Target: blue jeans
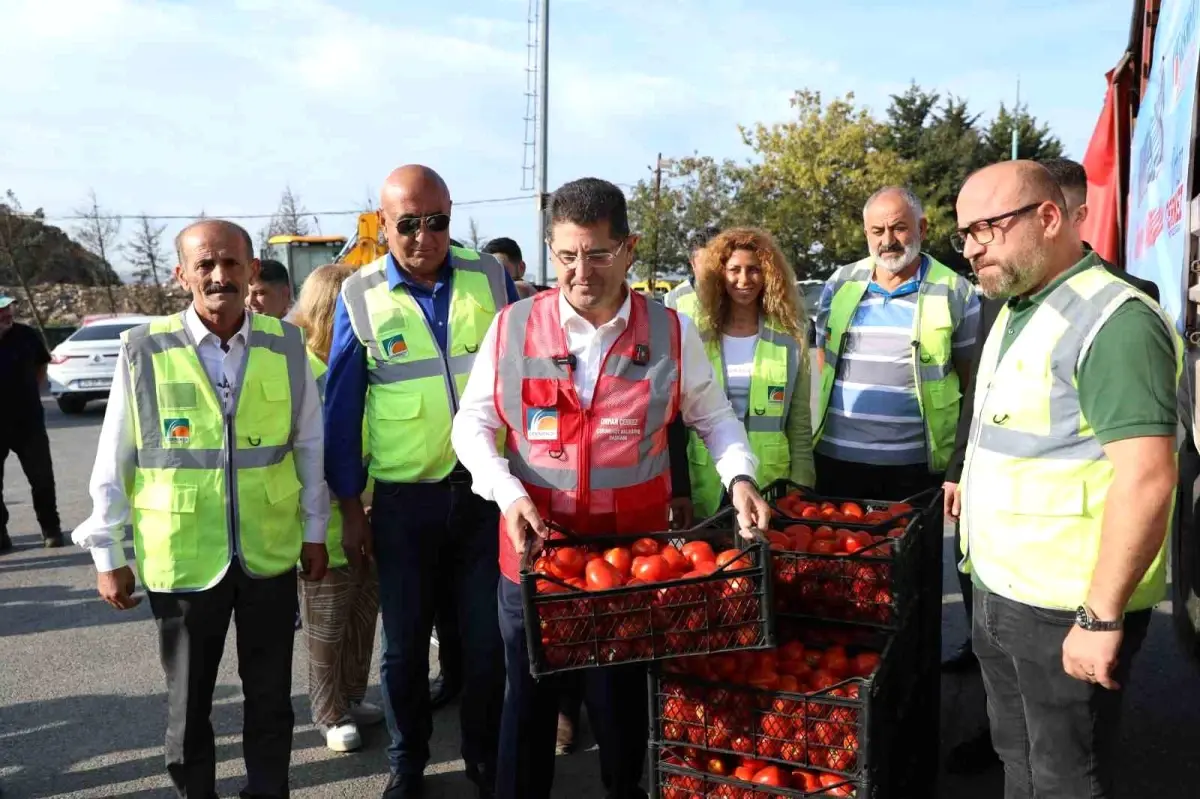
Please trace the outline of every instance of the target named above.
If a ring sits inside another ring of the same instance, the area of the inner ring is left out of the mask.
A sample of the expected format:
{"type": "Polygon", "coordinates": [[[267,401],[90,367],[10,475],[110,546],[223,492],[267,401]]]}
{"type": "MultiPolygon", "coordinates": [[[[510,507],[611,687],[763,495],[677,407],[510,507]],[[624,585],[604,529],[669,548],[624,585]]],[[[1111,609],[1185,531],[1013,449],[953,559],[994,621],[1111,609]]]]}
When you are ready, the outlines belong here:
{"type": "Polygon", "coordinates": [[[428,763],[432,718],[428,689],[429,643],[439,591],[444,586],[454,593],[461,646],[463,650],[464,687],[460,705],[461,753],[466,763],[493,775],[504,686],[503,648],[497,621],[496,588],[498,577],[499,514],[494,504],[472,494],[468,483],[398,484],[377,481],[374,490],[371,523],[383,626],[381,684],[386,720],[391,739],[387,757],[393,774],[420,774],[428,763]]]}
{"type": "Polygon", "coordinates": [[[976,585],[974,589],[973,646],[981,666],[994,748],[1005,764],[1005,799],[1106,799],[1113,796],[1113,781],[1118,765],[1122,693],[1127,686],[1133,658],[1143,643],[1150,620],[1150,610],[1128,613],[1114,677],[1122,690],[1112,691],[1067,675],[1062,666],[1062,644],[1074,624],[1075,612],[1033,607],[1004,598],[976,585]]]}

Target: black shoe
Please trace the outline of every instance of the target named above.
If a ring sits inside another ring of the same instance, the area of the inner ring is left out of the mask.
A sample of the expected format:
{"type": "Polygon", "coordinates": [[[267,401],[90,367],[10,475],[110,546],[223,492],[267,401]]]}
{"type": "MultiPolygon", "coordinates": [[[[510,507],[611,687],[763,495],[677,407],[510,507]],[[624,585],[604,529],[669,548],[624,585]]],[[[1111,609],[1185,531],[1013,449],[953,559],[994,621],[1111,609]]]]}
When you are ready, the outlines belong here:
{"type": "Polygon", "coordinates": [[[472,763],[468,763],[465,767],[466,778],[476,787],[478,799],[493,799],[495,792],[494,788],[495,778],[495,768],[472,763]]]}
{"type": "Polygon", "coordinates": [[[946,770],[948,774],[963,775],[978,774],[1001,764],[1001,760],[993,748],[990,730],[986,729],[981,733],[953,747],[948,754],[946,764],[946,770]]]}
{"type": "Polygon", "coordinates": [[[973,647],[969,637],[953,654],[941,662],[941,672],[946,673],[963,673],[977,669],[979,665],[978,659],[973,651],[973,647]]]}
{"type": "Polygon", "coordinates": [[[62,533],[56,533],[44,536],[43,546],[47,549],[54,548],[59,548],[64,546],[64,538],[62,533]]]}
{"type": "Polygon", "coordinates": [[[0,530],[0,553],[8,552],[13,549],[13,545],[8,533],[6,530],[0,530]]]}
{"type": "Polygon", "coordinates": [[[456,698],[461,691],[461,682],[453,678],[447,678],[440,674],[435,678],[430,680],[429,687],[431,709],[436,710],[448,704],[456,698]]]}
{"type": "Polygon", "coordinates": [[[423,796],[423,775],[401,774],[392,773],[380,799],[409,799],[423,796]]]}

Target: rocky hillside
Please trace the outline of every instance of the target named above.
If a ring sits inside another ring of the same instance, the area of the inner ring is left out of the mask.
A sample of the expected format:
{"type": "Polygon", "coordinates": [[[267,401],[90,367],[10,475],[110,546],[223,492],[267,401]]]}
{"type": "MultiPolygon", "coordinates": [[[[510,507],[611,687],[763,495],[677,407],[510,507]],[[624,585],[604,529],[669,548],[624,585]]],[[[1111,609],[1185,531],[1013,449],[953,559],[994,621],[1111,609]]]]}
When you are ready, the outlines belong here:
{"type": "MultiPolygon", "coordinates": [[[[34,301],[45,325],[77,325],[85,315],[113,313],[106,287],[68,284],[44,284],[33,287],[34,301]]],[[[153,286],[138,284],[115,286],[112,291],[117,313],[137,313],[154,315],[179,311],[186,307],[190,297],[172,281],[170,288],[159,291],[153,286]]],[[[29,324],[34,324],[33,314],[20,286],[0,285],[0,293],[16,298],[19,302],[14,306],[17,320],[29,324]]]]}
{"type": "Polygon", "coordinates": [[[0,232],[3,236],[4,253],[0,253],[0,286],[20,283],[15,270],[19,270],[28,283],[37,284],[57,283],[90,286],[102,285],[106,282],[117,284],[121,281],[108,265],[72,239],[60,228],[33,217],[9,215],[9,207],[0,199],[0,232]],[[7,258],[11,255],[13,263],[7,258]]]}

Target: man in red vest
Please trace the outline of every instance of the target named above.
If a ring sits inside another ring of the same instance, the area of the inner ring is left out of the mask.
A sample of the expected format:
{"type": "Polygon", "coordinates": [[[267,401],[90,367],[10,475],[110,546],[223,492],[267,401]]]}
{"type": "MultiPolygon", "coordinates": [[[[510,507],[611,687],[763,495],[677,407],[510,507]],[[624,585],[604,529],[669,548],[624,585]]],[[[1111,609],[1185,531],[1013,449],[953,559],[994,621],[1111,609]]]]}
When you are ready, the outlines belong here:
{"type": "MultiPolygon", "coordinates": [[[[752,478],[756,464],[744,432],[710,366],[700,336],[687,319],[627,288],[626,279],[638,237],[630,234],[624,194],[611,183],[588,177],[562,186],[550,199],[550,246],[559,288],[520,301],[497,316],[482,342],[453,426],[452,441],[462,463],[472,474],[473,490],[502,508],[499,620],[506,651],[507,682],[497,766],[496,799],[549,799],[553,778],[557,716],[557,679],[531,679],[519,587],[519,560],[532,535],[546,537],[548,518],[582,535],[666,531],[672,493],[666,429],[677,414],[703,438],[729,491],[742,531],[767,525],[770,513],[752,478]],[[507,427],[504,455],[496,451],[495,434],[507,427]]],[[[645,670],[635,664],[585,670],[587,710],[600,750],[602,779],[609,799],[645,799],[640,783],[647,749],[645,670]]]]}

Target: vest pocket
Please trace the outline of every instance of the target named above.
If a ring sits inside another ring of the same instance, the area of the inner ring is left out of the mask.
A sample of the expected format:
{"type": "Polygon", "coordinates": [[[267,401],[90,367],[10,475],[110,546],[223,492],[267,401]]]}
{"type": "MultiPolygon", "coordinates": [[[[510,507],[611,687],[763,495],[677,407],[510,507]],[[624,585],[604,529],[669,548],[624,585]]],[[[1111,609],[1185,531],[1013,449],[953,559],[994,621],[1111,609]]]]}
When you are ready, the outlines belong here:
{"type": "Polygon", "coordinates": [[[1081,517],[1086,515],[1086,495],[1085,484],[1081,481],[1025,480],[1020,482],[1014,481],[1008,487],[1008,513],[1018,516],[1031,517],[1081,517]]]}
{"type": "Polygon", "coordinates": [[[757,479],[761,487],[779,479],[789,477],[790,473],[790,446],[787,440],[765,442],[761,443],[753,448],[759,459],[757,479]]]}
{"type": "Polygon", "coordinates": [[[427,454],[426,437],[437,432],[426,429],[425,412],[422,393],[404,393],[380,392],[374,403],[374,414],[369,416],[368,428],[371,432],[371,450],[377,458],[383,453],[383,460],[396,465],[409,465],[413,463],[424,463],[427,454]]]}
{"type": "Polygon", "coordinates": [[[253,446],[276,446],[284,444],[289,438],[292,425],[292,412],[284,404],[290,402],[290,384],[284,380],[261,380],[258,389],[262,402],[239,402],[238,426],[237,431],[238,437],[247,441],[253,446]]]}
{"type": "Polygon", "coordinates": [[[198,544],[195,520],[198,486],[184,484],[148,482],[135,489],[131,501],[135,534],[145,560],[186,561],[198,557],[198,544]]]}

